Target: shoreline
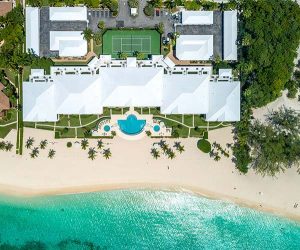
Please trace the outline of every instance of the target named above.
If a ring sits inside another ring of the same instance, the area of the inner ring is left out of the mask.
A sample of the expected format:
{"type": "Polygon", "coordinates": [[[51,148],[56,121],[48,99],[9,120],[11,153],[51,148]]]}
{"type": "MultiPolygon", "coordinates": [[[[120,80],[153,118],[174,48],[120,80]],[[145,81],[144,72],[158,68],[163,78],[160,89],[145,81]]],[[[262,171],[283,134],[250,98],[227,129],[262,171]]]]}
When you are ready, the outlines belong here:
{"type": "Polygon", "coordinates": [[[167,192],[184,193],[189,194],[208,199],[215,200],[232,203],[241,207],[257,210],[257,211],[266,213],[283,218],[284,219],[288,219],[300,223],[300,216],[296,215],[274,207],[268,206],[262,206],[258,203],[253,203],[255,202],[249,200],[237,198],[233,196],[227,195],[221,193],[217,193],[195,187],[189,186],[181,186],[174,184],[173,185],[154,183],[120,183],[116,184],[103,185],[85,186],[77,186],[36,191],[36,190],[25,189],[20,187],[11,187],[5,188],[5,185],[0,185],[0,194],[7,197],[24,198],[36,198],[46,196],[71,195],[82,194],[105,192],[116,191],[128,191],[141,190],[160,191],[167,192]]]}
{"type": "MultiPolygon", "coordinates": [[[[94,161],[88,159],[87,150],[82,150],[79,143],[80,139],[54,139],[52,131],[24,128],[24,140],[32,136],[35,140],[34,146],[38,146],[41,140],[47,139],[49,144],[46,150],[40,150],[39,158],[33,159],[29,155],[32,150],[24,148],[22,156],[14,154],[14,149],[10,152],[0,151],[0,193],[12,196],[31,196],[52,195],[106,191],[121,189],[154,189],[194,193],[208,198],[229,201],[244,206],[271,213],[294,220],[300,221],[300,207],[294,208],[294,204],[300,204],[300,196],[299,189],[300,177],[295,168],[287,170],[284,174],[280,174],[277,178],[259,176],[251,169],[247,175],[242,175],[235,167],[231,159],[223,157],[220,161],[216,162],[197,148],[197,138],[180,139],[165,139],[172,149],[175,142],[179,140],[186,150],[181,154],[176,151],[176,159],[170,160],[161,153],[161,157],[156,160],[150,155],[151,147],[160,140],[146,137],[136,141],[130,141],[117,137],[112,140],[103,140],[105,148],[111,148],[112,156],[108,161],[99,153],[94,161]],[[54,159],[48,159],[48,149],[54,149],[56,154],[54,159]],[[69,140],[74,145],[68,149],[66,145],[69,140]]],[[[209,138],[210,143],[215,141],[225,148],[227,143],[232,143],[232,127],[227,127],[210,131],[209,138]]],[[[16,138],[16,131],[12,131],[5,140],[12,141],[16,138]]],[[[97,147],[97,140],[89,140],[89,147],[97,147]]]]}

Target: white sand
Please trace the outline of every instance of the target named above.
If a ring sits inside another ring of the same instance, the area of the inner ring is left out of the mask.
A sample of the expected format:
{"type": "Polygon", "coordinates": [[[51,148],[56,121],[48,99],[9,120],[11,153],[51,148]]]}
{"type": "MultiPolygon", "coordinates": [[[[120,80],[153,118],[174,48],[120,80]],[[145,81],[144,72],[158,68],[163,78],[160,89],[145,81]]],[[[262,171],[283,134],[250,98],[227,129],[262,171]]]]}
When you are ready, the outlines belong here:
{"type": "MultiPolygon", "coordinates": [[[[245,205],[274,212],[289,217],[300,220],[300,205],[294,209],[294,203],[300,203],[300,177],[293,168],[275,179],[256,175],[251,171],[245,176],[238,173],[230,159],[223,158],[217,163],[207,155],[199,151],[196,146],[197,139],[180,139],[185,147],[185,151],[181,156],[178,152],[176,159],[170,160],[163,156],[156,161],[149,153],[153,143],[160,141],[148,138],[137,141],[129,141],[119,138],[104,141],[112,150],[112,159],[106,160],[100,155],[93,161],[87,158],[87,151],[83,151],[79,145],[69,148],[65,147],[68,140],[54,140],[52,131],[25,128],[24,141],[30,136],[36,138],[35,146],[43,139],[47,139],[55,144],[50,143],[45,151],[41,151],[40,156],[36,159],[30,159],[29,150],[24,149],[24,156],[18,156],[11,152],[0,152],[0,192],[7,194],[26,195],[51,194],[95,191],[100,190],[122,188],[163,188],[181,190],[189,190],[215,198],[227,199],[245,205]],[[51,160],[47,158],[48,148],[54,148],[57,152],[55,159],[51,160]]],[[[210,142],[216,141],[224,147],[226,143],[232,141],[231,127],[210,131],[209,138],[210,142]]],[[[16,132],[12,131],[6,139],[15,141],[16,132]]],[[[90,140],[91,145],[96,145],[96,140],[90,140]]],[[[167,140],[171,145],[175,140],[167,140]]]]}
{"type": "Polygon", "coordinates": [[[253,110],[253,114],[254,118],[259,120],[263,122],[265,121],[266,115],[273,111],[278,111],[281,107],[285,106],[286,108],[290,108],[299,112],[300,112],[300,103],[298,100],[298,96],[300,93],[300,91],[298,91],[298,93],[294,99],[291,99],[287,97],[287,90],[285,90],[282,92],[282,96],[278,98],[274,101],[270,103],[263,107],[259,108],[253,110]]]}

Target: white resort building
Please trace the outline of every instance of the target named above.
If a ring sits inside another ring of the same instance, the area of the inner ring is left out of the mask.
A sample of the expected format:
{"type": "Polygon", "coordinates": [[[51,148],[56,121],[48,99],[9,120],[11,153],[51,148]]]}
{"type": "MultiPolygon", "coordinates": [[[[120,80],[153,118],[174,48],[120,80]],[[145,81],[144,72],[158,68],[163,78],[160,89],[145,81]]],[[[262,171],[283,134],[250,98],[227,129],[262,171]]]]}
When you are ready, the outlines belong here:
{"type": "MultiPolygon", "coordinates": [[[[85,66],[64,66],[52,67],[49,76],[42,69],[32,69],[29,79],[23,83],[23,120],[31,122],[51,122],[59,120],[59,114],[93,114],[102,115],[104,107],[159,107],[161,114],[204,114],[206,121],[240,121],[240,82],[233,78],[231,69],[219,69],[219,75],[213,75],[212,66],[190,65],[192,64],[176,65],[168,56],[156,55],[150,56],[148,60],[138,60],[134,57],[129,57],[125,60],[112,59],[111,55],[100,55],[100,57],[95,57],[85,66]]],[[[83,38],[82,31],[88,26],[87,11],[86,7],[64,7],[36,8],[26,7],[26,49],[32,49],[38,56],[61,57],[83,57],[87,52],[87,43],[83,38]]],[[[225,60],[237,60],[236,38],[237,34],[237,12],[231,11],[215,17],[224,20],[223,36],[219,36],[220,26],[215,28],[219,33],[208,35],[180,35],[176,44],[176,57],[180,60],[211,60],[214,54],[215,46],[215,40],[222,44],[220,37],[224,38],[223,56],[225,60]]],[[[204,25],[209,31],[214,29],[214,11],[182,11],[182,25],[204,25]]],[[[218,46],[218,50],[222,50],[222,47],[218,46]]]]}
{"type": "Polygon", "coordinates": [[[136,58],[129,58],[125,60],[112,60],[110,56],[100,56],[100,58],[94,58],[88,66],[68,67],[51,67],[51,75],[44,75],[43,70],[32,70],[29,81],[23,83],[23,121],[43,122],[48,121],[58,121],[58,114],[103,114],[103,107],[160,107],[162,114],[206,114],[206,121],[238,121],[240,117],[240,82],[233,80],[231,70],[221,71],[221,77],[212,75],[212,67],[192,66],[175,66],[161,56],[153,56],[151,60],[136,60],[136,58]]]}

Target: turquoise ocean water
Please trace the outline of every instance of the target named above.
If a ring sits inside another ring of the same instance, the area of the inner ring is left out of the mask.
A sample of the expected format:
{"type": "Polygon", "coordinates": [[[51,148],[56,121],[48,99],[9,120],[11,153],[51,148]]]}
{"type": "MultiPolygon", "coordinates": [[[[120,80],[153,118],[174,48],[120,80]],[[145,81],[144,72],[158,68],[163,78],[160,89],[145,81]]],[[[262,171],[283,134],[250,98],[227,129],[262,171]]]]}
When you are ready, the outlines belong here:
{"type": "Polygon", "coordinates": [[[160,191],[138,190],[122,190],[96,193],[41,197],[21,199],[9,197],[0,197],[0,249],[91,249],[292,249],[300,249],[300,224],[280,217],[246,208],[240,207],[234,204],[216,200],[212,200],[190,194],[160,191]]]}

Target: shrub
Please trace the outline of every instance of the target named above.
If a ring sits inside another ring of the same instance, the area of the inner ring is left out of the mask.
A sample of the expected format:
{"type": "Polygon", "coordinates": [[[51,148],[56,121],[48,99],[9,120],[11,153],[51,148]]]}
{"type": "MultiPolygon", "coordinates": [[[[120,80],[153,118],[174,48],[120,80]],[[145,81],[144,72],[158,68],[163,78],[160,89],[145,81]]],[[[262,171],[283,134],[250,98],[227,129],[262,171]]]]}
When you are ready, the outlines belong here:
{"type": "Polygon", "coordinates": [[[211,146],[210,142],[204,139],[199,139],[201,140],[198,140],[197,144],[198,150],[199,148],[202,152],[206,153],[209,153],[211,150],[211,146]]]}
{"type": "Polygon", "coordinates": [[[139,4],[139,0],[128,0],[128,4],[130,8],[138,8],[139,4]]]}
{"type": "Polygon", "coordinates": [[[194,1],[186,1],[184,4],[185,8],[188,10],[200,10],[201,6],[200,3],[196,2],[198,1],[192,0],[194,1]]]}
{"type": "Polygon", "coordinates": [[[161,34],[165,33],[164,32],[164,25],[161,21],[156,27],[157,31],[161,34]]]}
{"type": "Polygon", "coordinates": [[[206,130],[203,135],[203,139],[206,139],[207,141],[208,137],[208,132],[206,130]]]}
{"type": "Polygon", "coordinates": [[[63,134],[65,134],[70,130],[66,127],[64,127],[62,131],[63,134]]]}
{"type": "Polygon", "coordinates": [[[102,30],[105,29],[105,22],[102,20],[98,22],[98,28],[102,30]]]}
{"type": "Polygon", "coordinates": [[[113,16],[117,16],[118,14],[118,0],[111,0],[109,7],[110,11],[112,12],[113,16]]]}
{"type": "Polygon", "coordinates": [[[154,6],[153,5],[148,3],[145,7],[144,10],[143,9],[145,15],[148,16],[154,16],[154,6]]]}
{"type": "Polygon", "coordinates": [[[174,129],[172,131],[172,135],[171,133],[172,137],[177,138],[179,138],[179,134],[178,130],[174,129]]]}
{"type": "Polygon", "coordinates": [[[72,142],[67,142],[67,147],[70,148],[72,147],[72,142]]]}
{"type": "Polygon", "coordinates": [[[284,87],[288,89],[288,93],[287,96],[289,98],[295,98],[298,90],[298,84],[297,82],[293,80],[289,80],[285,85],[286,86],[284,87]]]}

